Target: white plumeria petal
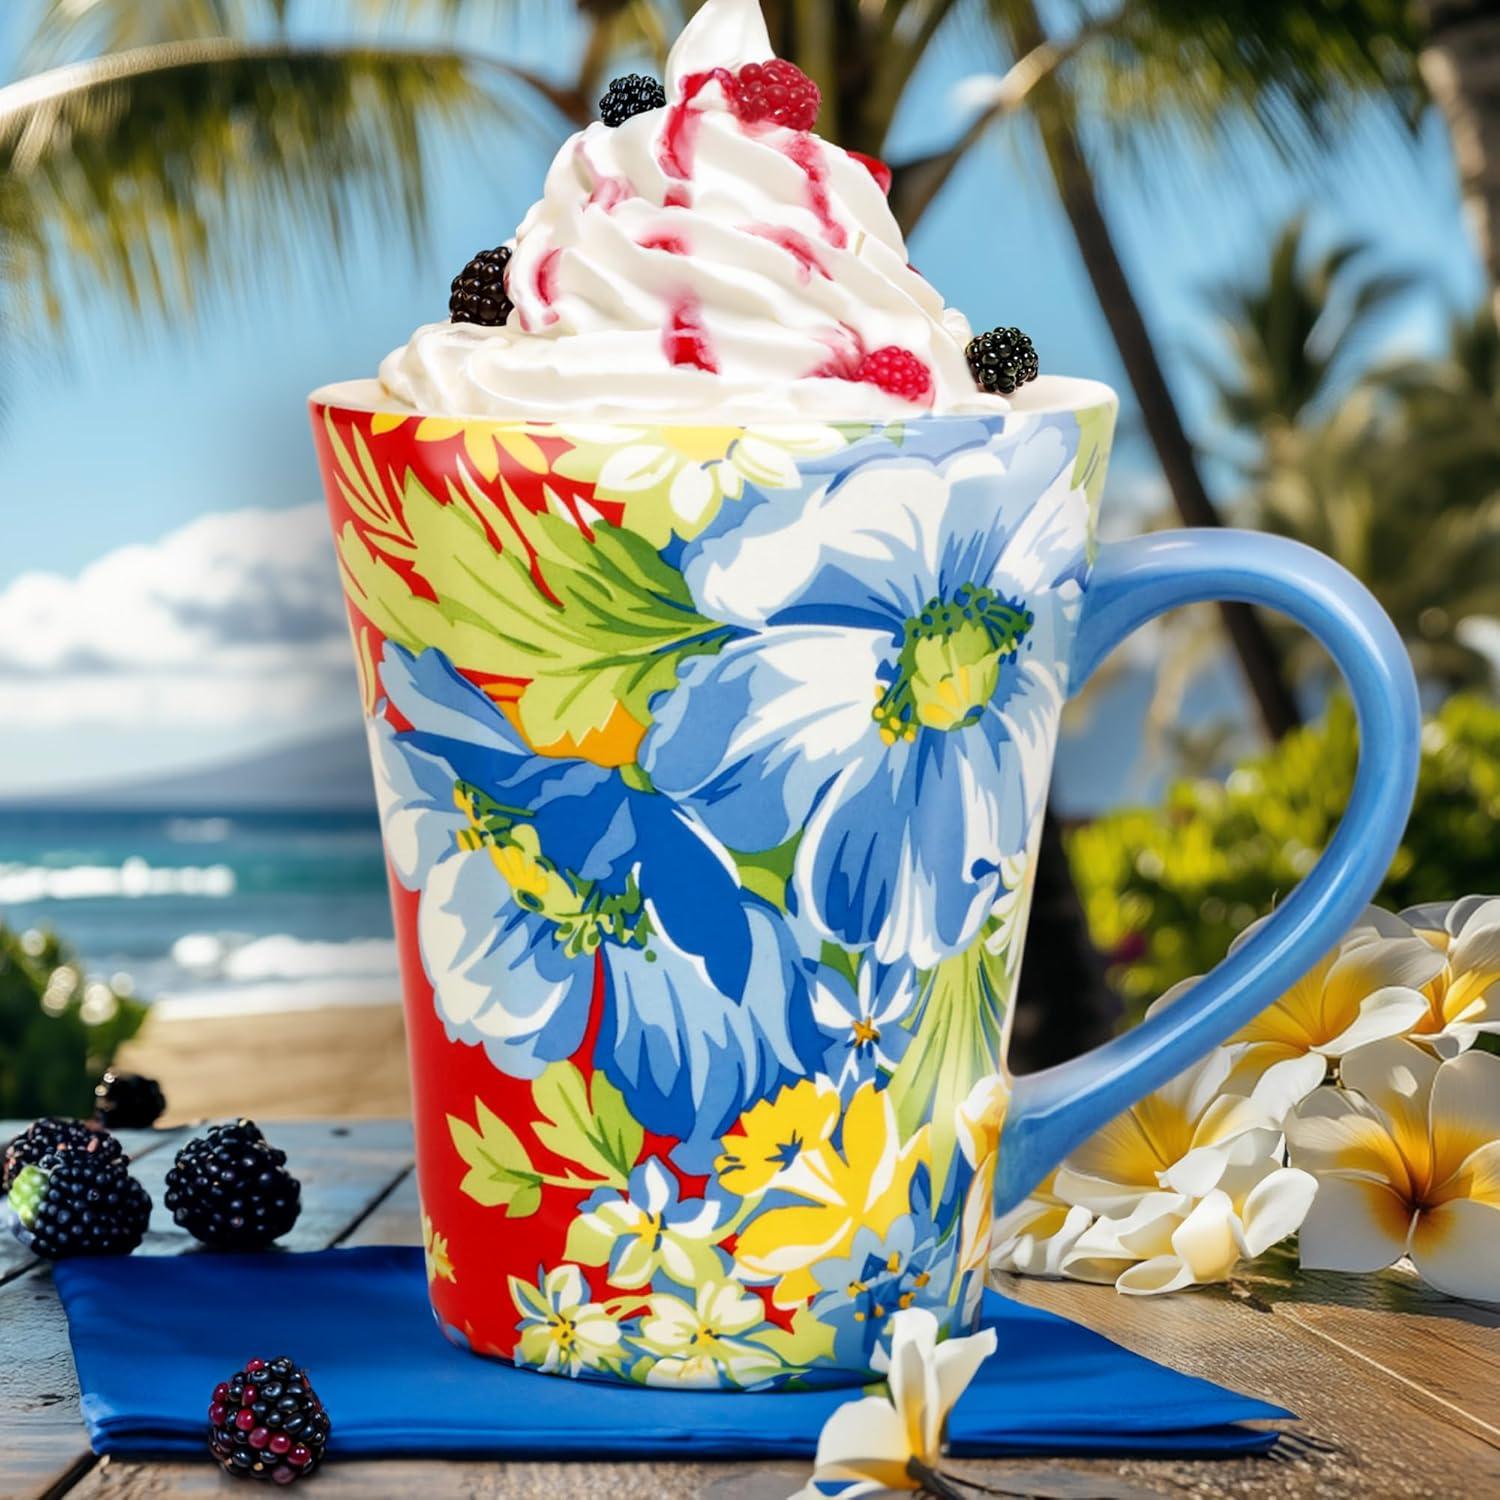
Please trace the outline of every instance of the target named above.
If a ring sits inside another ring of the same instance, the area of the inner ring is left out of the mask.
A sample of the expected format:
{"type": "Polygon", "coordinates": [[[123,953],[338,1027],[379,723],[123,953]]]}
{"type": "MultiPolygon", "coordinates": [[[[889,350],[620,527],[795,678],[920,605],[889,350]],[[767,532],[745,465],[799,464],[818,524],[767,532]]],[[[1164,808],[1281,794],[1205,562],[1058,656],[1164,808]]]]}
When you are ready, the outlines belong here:
{"type": "Polygon", "coordinates": [[[937,1346],[935,1358],[935,1369],[941,1413],[938,1436],[941,1437],[941,1425],[986,1359],[996,1352],[998,1341],[996,1331],[989,1327],[969,1336],[951,1338],[937,1346]]]}
{"type": "Polygon", "coordinates": [[[1500,1302],[1500,1204],[1461,1198],[1448,1201],[1420,1215],[1410,1234],[1410,1253],[1417,1270],[1432,1286],[1453,1296],[1500,1302]]]}
{"type": "Polygon", "coordinates": [[[1429,1124],[1440,1158],[1456,1163],[1483,1144],[1500,1139],[1500,1061],[1488,1054],[1471,1052],[1438,1066],[1431,1086],[1429,1124]]]}
{"type": "Polygon", "coordinates": [[[1093,1222],[1093,1216],[1082,1206],[1044,1206],[1045,1218],[1037,1217],[1025,1225],[1005,1228],[1003,1220],[996,1225],[989,1264],[992,1272],[1013,1272],[1019,1274],[1053,1278],[1062,1276],[1064,1261],[1093,1222]]]}
{"type": "Polygon", "coordinates": [[[1299,1261],[1304,1268],[1360,1272],[1384,1270],[1405,1254],[1411,1215],[1403,1200],[1385,1182],[1326,1175],[1318,1177],[1318,1191],[1299,1233],[1299,1261]]]}
{"type": "Polygon", "coordinates": [[[1415,989],[1388,984],[1368,994],[1361,1003],[1357,1017],[1343,1032],[1317,1049],[1321,1054],[1337,1058],[1376,1041],[1405,1034],[1430,1011],[1427,998],[1415,989]]]}
{"type": "MultiPolygon", "coordinates": [[[[904,1476],[911,1453],[903,1422],[888,1398],[871,1396],[839,1406],[824,1423],[816,1451],[814,1481],[863,1478],[887,1490],[898,1476],[904,1476]]],[[[809,1486],[807,1492],[824,1500],[825,1492],[809,1486]]]]}
{"type": "Polygon", "coordinates": [[[1319,1190],[1319,1182],[1310,1173],[1294,1168],[1281,1168],[1270,1173],[1249,1193],[1239,1216],[1243,1234],[1243,1249],[1248,1258],[1256,1257],[1298,1230],[1303,1224],[1319,1190]]]}
{"type": "Polygon", "coordinates": [[[1254,1084],[1251,1097],[1269,1118],[1283,1122],[1291,1111],[1323,1083],[1328,1071],[1327,1059],[1320,1053],[1307,1053],[1272,1063],[1254,1084]]]}
{"type": "Polygon", "coordinates": [[[1127,1295],[1155,1295],[1182,1290],[1194,1284],[1193,1273],[1179,1255],[1165,1254],[1138,1263],[1123,1270],[1114,1282],[1116,1290],[1127,1295]]]}

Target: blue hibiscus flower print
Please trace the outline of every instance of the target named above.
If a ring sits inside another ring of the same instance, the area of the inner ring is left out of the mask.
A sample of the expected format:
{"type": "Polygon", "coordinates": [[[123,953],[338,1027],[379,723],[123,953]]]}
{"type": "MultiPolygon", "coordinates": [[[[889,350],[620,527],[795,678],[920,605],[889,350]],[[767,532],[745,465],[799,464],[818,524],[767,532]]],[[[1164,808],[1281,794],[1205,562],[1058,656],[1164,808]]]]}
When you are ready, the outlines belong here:
{"type": "Polygon", "coordinates": [[[1052,744],[1066,689],[1066,664],[1087,573],[1088,500],[1072,479],[1071,445],[1056,423],[1040,420],[948,457],[904,457],[863,467],[810,493],[769,494],[725,512],[683,554],[682,567],[697,609],[739,632],[718,655],[687,662],[676,688],[657,701],[641,758],[656,787],[692,807],[724,845],[747,853],[773,848],[802,832],[790,889],[798,912],[824,940],[872,950],[879,961],[930,967],[971,943],[1003,888],[1001,864],[1022,852],[1046,794],[1052,744]]]}
{"type": "Polygon", "coordinates": [[[399,732],[383,719],[371,721],[370,734],[387,849],[401,884],[421,893],[417,932],[423,961],[449,1035],[483,1046],[503,1073],[530,1078],[581,1047],[601,987],[603,1014],[594,1063],[624,1092],[641,1123],[704,1150],[749,1105],[818,1067],[826,1043],[812,1018],[805,967],[776,912],[742,888],[725,849],[689,812],[593,763],[533,755],[493,704],[433,649],[415,655],[387,643],[379,675],[390,703],[413,728],[399,732]]]}

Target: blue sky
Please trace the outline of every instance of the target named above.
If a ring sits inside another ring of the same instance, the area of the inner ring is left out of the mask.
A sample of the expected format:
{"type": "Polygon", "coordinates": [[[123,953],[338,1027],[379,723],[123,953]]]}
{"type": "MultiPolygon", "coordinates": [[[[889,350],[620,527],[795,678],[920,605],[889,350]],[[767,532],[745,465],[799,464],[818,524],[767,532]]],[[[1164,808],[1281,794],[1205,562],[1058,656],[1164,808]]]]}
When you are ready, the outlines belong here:
{"type": "MultiPolygon", "coordinates": [[[[328,688],[289,693],[270,714],[240,712],[206,680],[206,653],[233,645],[232,634],[165,646],[136,699],[77,666],[95,649],[80,626],[74,656],[4,639],[5,620],[75,620],[82,601],[107,598],[125,613],[171,601],[170,567],[192,571],[204,551],[228,568],[243,528],[263,569],[275,563],[276,512],[299,510],[288,531],[310,537],[306,508],[319,494],[304,410],[305,393],[325,381],[365,374],[417,324],[444,313],[448,279],[474,250],[504,240],[535,195],[554,145],[507,134],[479,151],[453,150],[436,176],[429,251],[417,262],[372,223],[340,267],[308,244],[287,264],[272,264],[242,297],[216,299],[191,328],[142,330],[103,305],[78,310],[63,347],[20,351],[9,364],[9,405],[0,419],[0,494],[6,542],[0,550],[0,705],[19,658],[34,680],[0,747],[0,791],[90,781],[212,758],[348,723],[355,694],[323,641],[314,662],[328,688]],[[168,539],[176,565],[144,554],[168,539]],[[170,537],[199,520],[187,543],[170,537]]],[[[1391,324],[1389,339],[1420,349],[1435,344],[1446,308],[1468,305],[1479,295],[1480,277],[1460,219],[1447,140],[1433,121],[1413,151],[1382,129],[1358,132],[1314,179],[1287,174],[1262,153],[1246,168],[1185,148],[1104,172],[1107,204],[1121,247],[1195,433],[1212,437],[1206,394],[1181,353],[1213,337],[1198,294],[1206,283],[1255,270],[1277,225],[1304,208],[1318,237],[1368,236],[1385,262],[1419,271],[1430,289],[1391,324]]],[[[975,155],[913,237],[913,262],[980,327],[1016,321],[1033,333],[1046,368],[1121,382],[1117,363],[1061,216],[1018,128],[975,155]]],[[[956,118],[949,92],[977,61],[957,35],[924,68],[899,130],[898,148],[940,141],[956,118]]],[[[1115,529],[1128,529],[1161,493],[1148,452],[1130,433],[1128,424],[1111,484],[1115,529]]],[[[519,30],[468,38],[548,69],[572,45],[571,6],[519,30]]],[[[0,9],[0,79],[13,79],[30,0],[0,9]]],[[[309,591],[333,574],[315,557],[295,562],[309,591]]],[[[279,670],[269,657],[246,666],[265,689],[279,670]]],[[[107,619],[88,628],[114,639],[107,619]]],[[[141,651],[161,646],[147,631],[141,651]]]]}

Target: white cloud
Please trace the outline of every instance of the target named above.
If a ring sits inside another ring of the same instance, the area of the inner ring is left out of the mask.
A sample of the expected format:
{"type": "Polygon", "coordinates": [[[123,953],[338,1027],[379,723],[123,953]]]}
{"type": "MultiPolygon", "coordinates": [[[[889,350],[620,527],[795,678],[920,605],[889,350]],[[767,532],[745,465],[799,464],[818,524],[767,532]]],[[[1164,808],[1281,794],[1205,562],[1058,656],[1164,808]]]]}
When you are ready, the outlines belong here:
{"type": "Polygon", "coordinates": [[[0,595],[0,720],[14,729],[57,729],[72,725],[149,724],[160,730],[327,723],[330,702],[352,713],[353,669],[338,577],[323,508],[311,505],[285,510],[247,509],[205,516],[153,542],[131,545],[105,555],[73,577],[37,572],[21,574],[0,595]]]}

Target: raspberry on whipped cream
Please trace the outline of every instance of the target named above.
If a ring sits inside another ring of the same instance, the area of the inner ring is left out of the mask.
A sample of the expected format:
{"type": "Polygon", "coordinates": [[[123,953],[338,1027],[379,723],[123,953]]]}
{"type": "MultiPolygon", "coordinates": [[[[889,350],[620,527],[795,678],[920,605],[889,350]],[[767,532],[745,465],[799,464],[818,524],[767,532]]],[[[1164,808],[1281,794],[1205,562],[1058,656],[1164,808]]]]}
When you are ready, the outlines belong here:
{"type": "Polygon", "coordinates": [[[600,121],[565,142],[547,175],[543,194],[516,232],[505,287],[514,309],[500,328],[453,322],[426,325],[381,364],[381,381],[390,397],[432,415],[502,418],[695,421],[880,420],[930,412],[991,412],[1007,408],[1004,397],[977,390],[965,354],[972,330],[909,265],[903,238],[886,199],[889,171],[814,135],[819,91],[796,67],[775,58],[757,0],[707,0],[681,34],[667,61],[664,107],[640,109],[612,125],[600,121]]]}

